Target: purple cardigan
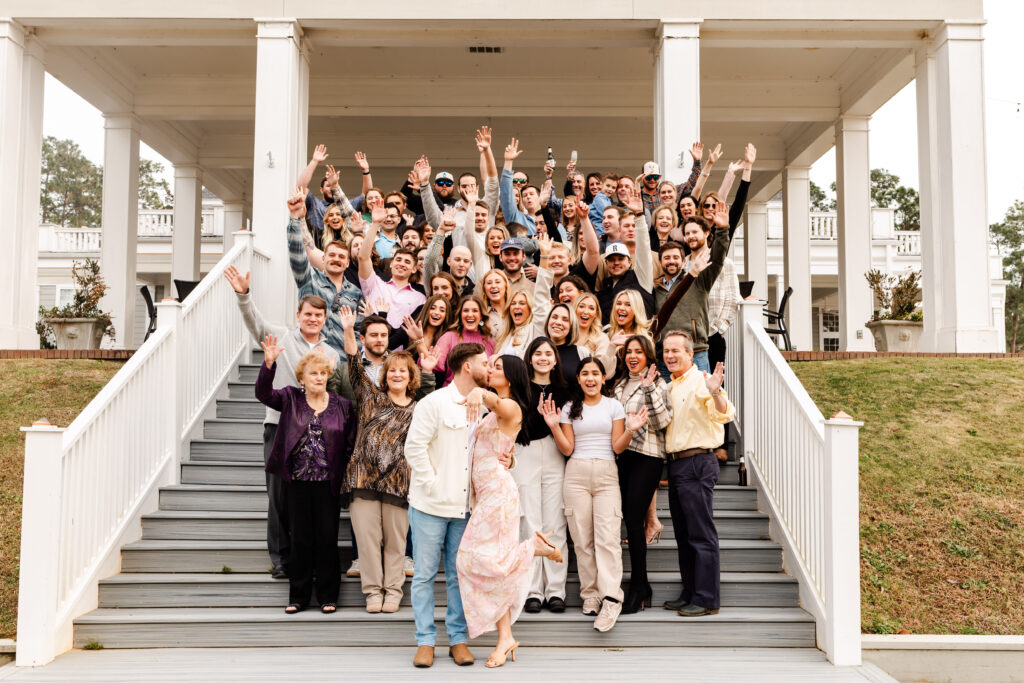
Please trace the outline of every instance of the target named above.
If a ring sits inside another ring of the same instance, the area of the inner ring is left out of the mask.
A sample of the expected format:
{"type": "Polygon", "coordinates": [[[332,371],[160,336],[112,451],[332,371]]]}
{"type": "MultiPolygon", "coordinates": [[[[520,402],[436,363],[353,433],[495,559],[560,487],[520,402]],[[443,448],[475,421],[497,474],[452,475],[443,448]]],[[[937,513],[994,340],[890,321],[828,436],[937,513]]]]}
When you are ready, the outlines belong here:
{"type": "MultiPolygon", "coordinates": [[[[264,404],[280,412],[280,421],[265,470],[288,481],[292,480],[290,462],[294,449],[301,439],[314,415],[314,411],[307,403],[300,387],[288,386],[278,390],[272,387],[277,364],[269,368],[262,363],[255,386],[255,396],[264,404]]],[[[347,466],[353,451],[356,438],[357,422],[353,403],[337,394],[328,392],[329,400],[328,406],[320,415],[332,489],[339,494],[347,466]]]]}

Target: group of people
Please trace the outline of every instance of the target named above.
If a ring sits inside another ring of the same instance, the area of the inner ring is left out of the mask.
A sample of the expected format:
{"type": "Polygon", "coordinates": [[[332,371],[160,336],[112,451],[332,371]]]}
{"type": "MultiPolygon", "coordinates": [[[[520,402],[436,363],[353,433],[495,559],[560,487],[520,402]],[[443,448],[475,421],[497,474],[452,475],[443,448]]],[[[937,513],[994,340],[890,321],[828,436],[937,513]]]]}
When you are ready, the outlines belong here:
{"type": "Polygon", "coordinates": [[[340,581],[338,538],[340,509],[349,508],[354,565],[370,613],[399,611],[406,577],[410,576],[418,666],[431,666],[436,642],[433,584],[442,561],[446,581],[449,653],[458,665],[474,663],[466,641],[496,629],[499,640],[486,665],[499,666],[516,653],[512,625],[522,612],[565,612],[569,537],[577,559],[582,609],[601,633],[614,627],[618,617],[652,605],[646,567],[647,546],[661,538],[655,499],[666,470],[682,585],[679,598],[664,605],[689,618],[719,610],[719,551],[711,503],[734,409],[723,391],[726,330],[734,317],[739,286],[727,252],[745,201],[756,150],[749,144],[716,193],[701,190],[722,149],[693,144],[691,174],[681,186],[663,179],[655,162],[646,163],[639,176],[577,172],[574,154],[560,197],[554,186],[555,164],[546,162],[540,187],[513,166],[522,151],[514,137],[506,148],[500,175],[491,148],[492,132],[484,126],[475,133],[481,175],[434,173],[426,156],[416,160],[403,187],[387,194],[374,187],[367,156],[354,156],[364,178],[360,194],[350,200],[341,189],[338,170],[328,164],[317,197],[306,189],[328,154],[320,145],[288,200],[287,250],[300,297],[295,328],[267,324],[249,295],[249,276],[229,267],[226,272],[249,331],[265,348],[255,392],[266,409],[264,440],[269,503],[267,540],[275,578],[289,579],[288,614],[306,610],[314,595],[323,613],[335,613],[340,581]],[[623,543],[630,553],[630,579],[623,591],[623,543]],[[742,174],[731,209],[724,201],[737,172],[742,174]]]}

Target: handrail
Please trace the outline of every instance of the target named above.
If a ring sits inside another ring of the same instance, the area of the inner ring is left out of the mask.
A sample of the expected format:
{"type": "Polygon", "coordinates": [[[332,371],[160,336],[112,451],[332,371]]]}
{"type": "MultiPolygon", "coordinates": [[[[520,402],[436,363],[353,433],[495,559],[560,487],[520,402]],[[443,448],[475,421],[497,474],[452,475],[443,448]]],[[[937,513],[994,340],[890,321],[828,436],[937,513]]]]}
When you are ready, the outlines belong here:
{"type": "Polygon", "coordinates": [[[247,271],[252,261],[266,271],[270,259],[253,249],[251,233],[236,233],[236,242],[193,291],[184,306],[176,302],[158,304],[158,328],[65,430],[45,425],[26,428],[26,444],[17,659],[19,665],[41,665],[71,646],[73,619],[97,605],[99,579],[118,571],[121,546],[141,536],[140,515],[155,509],[159,486],[176,483],[193,429],[207,411],[249,342],[234,293],[222,275],[230,264],[247,271]]]}

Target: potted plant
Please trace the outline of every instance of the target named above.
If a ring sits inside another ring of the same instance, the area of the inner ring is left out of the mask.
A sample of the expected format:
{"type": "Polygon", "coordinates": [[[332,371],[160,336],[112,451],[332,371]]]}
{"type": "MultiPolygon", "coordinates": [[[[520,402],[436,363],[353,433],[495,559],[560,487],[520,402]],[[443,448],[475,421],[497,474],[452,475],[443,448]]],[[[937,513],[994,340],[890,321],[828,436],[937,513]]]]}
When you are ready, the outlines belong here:
{"type": "Polygon", "coordinates": [[[921,294],[920,280],[922,274],[917,270],[909,270],[902,274],[885,275],[876,269],[871,269],[865,276],[874,294],[875,300],[879,306],[866,326],[873,334],[876,351],[905,352],[916,352],[919,347],[920,338],[923,330],[923,315],[918,305],[921,294]]]}
{"type": "Polygon", "coordinates": [[[72,267],[72,275],[76,288],[72,302],[63,306],[50,308],[40,307],[39,312],[40,319],[36,324],[36,330],[40,336],[42,348],[74,349],[98,349],[103,336],[114,337],[115,331],[110,315],[101,311],[99,303],[107,289],[100,273],[99,262],[87,258],[83,263],[75,262],[72,267]]]}

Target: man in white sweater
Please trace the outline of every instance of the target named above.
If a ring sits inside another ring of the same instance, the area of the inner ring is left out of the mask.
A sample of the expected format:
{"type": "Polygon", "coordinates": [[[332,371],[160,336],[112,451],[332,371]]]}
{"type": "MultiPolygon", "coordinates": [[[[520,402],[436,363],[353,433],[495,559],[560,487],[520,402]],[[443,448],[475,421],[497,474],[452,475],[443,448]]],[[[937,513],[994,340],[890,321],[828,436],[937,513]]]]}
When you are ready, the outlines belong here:
{"type": "Polygon", "coordinates": [[[459,665],[472,664],[474,660],[466,644],[468,638],[456,568],[456,555],[468,520],[471,480],[470,434],[474,424],[467,420],[465,399],[472,389],[486,384],[487,358],[483,344],[462,343],[455,346],[449,354],[448,363],[455,375],[451,384],[428,395],[416,404],[405,445],[405,455],[411,470],[408,499],[415,568],[411,586],[411,598],[416,628],[417,652],[413,662],[416,667],[428,667],[432,665],[436,638],[433,585],[443,553],[447,595],[445,626],[450,645],[449,654],[459,665]]]}

